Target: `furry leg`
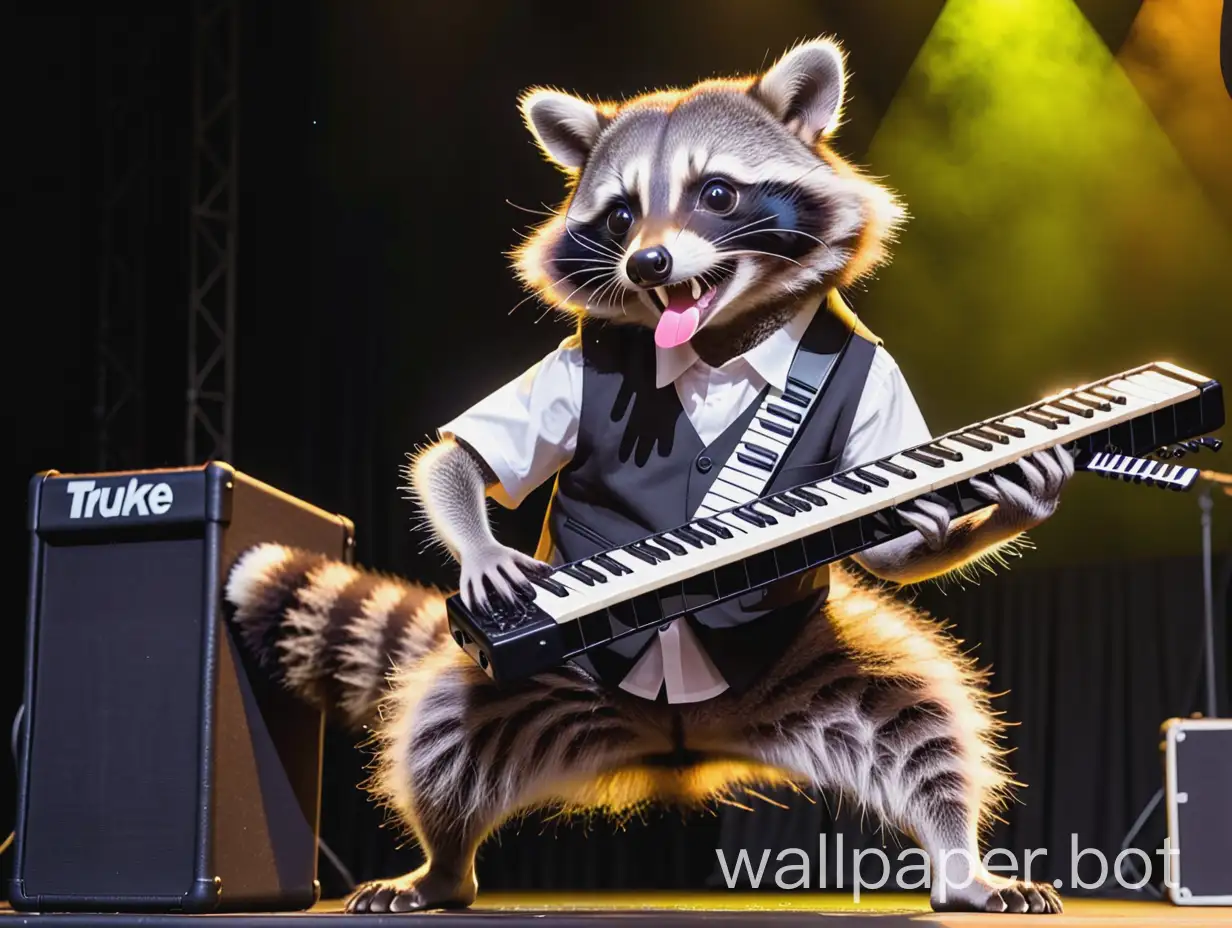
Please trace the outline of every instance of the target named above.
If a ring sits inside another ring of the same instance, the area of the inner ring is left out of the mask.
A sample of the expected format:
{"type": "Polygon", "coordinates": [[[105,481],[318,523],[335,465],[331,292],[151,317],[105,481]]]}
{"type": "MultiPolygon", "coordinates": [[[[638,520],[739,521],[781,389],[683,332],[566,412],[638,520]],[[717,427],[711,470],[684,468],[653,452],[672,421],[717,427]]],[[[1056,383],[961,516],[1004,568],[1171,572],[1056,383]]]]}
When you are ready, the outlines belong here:
{"type": "Polygon", "coordinates": [[[843,793],[917,840],[932,860],[932,905],[937,911],[1060,912],[1061,903],[1051,885],[997,878],[980,863],[979,831],[1000,801],[1009,781],[994,743],[998,731],[970,661],[926,618],[868,588],[852,587],[831,601],[824,616],[804,631],[805,639],[750,699],[745,737],[754,758],[825,788],[843,793]]]}
{"type": "MultiPolygon", "coordinates": [[[[613,702],[589,677],[568,667],[513,685],[497,687],[450,641],[422,665],[400,675],[390,698],[374,792],[396,811],[420,843],[427,861],[424,867],[396,879],[375,881],[359,888],[346,905],[350,912],[396,912],[468,906],[477,895],[474,856],[483,839],[513,813],[553,802],[619,806],[623,800],[606,784],[595,785],[602,776],[629,764],[646,749],[663,750],[668,741],[651,730],[645,720],[613,702]]],[[[631,801],[645,797],[631,794],[624,798],[631,801]]]]}

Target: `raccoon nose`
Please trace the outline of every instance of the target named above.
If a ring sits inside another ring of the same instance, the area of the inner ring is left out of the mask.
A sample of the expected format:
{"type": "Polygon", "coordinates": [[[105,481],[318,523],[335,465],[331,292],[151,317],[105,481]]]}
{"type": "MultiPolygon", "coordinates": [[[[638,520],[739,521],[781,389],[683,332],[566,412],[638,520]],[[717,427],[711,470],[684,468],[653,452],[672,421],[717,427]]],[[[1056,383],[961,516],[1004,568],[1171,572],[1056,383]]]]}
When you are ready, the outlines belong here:
{"type": "Polygon", "coordinates": [[[672,259],[667,249],[661,246],[657,246],[639,250],[630,256],[627,262],[627,272],[631,280],[636,284],[644,286],[655,286],[661,284],[670,277],[672,268],[672,259]]]}

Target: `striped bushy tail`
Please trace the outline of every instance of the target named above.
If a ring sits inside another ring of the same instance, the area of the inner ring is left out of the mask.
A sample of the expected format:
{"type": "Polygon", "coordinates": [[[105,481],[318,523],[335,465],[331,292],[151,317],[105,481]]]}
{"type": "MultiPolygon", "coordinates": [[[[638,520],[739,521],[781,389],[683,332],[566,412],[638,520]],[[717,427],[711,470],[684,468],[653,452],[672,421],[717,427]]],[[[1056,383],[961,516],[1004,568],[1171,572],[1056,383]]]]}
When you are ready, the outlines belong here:
{"type": "Polygon", "coordinates": [[[228,576],[224,595],[244,646],[261,669],[298,696],[356,729],[373,721],[378,704],[385,694],[389,674],[422,658],[448,635],[443,596],[436,590],[357,568],[315,553],[266,542],[246,550],[236,560],[228,576]]]}

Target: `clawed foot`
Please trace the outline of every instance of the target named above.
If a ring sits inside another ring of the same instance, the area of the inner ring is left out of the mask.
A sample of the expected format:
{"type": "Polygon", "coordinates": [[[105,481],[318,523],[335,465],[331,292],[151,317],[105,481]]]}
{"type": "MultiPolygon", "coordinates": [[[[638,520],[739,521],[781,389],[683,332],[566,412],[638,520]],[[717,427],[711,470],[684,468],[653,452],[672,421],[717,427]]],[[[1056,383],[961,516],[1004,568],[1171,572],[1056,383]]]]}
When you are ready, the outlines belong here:
{"type": "MultiPolygon", "coordinates": [[[[996,474],[970,480],[971,487],[985,499],[999,508],[1005,524],[1024,530],[1035,527],[1050,518],[1056,511],[1062,491],[1074,473],[1074,458],[1070,452],[1060,446],[1030,454],[1017,462],[1026,483],[1025,487],[996,474]]],[[[946,547],[951,527],[950,515],[945,506],[922,497],[899,509],[900,517],[920,533],[931,550],[940,551],[946,547]]]]}
{"type": "Polygon", "coordinates": [[[1061,899],[1055,888],[1050,883],[1015,880],[994,880],[986,878],[978,878],[966,886],[945,886],[945,898],[941,900],[939,891],[934,892],[931,902],[933,910],[937,912],[978,912],[1016,914],[1060,914],[1063,910],[1061,899]]]}
{"type": "Polygon", "coordinates": [[[460,558],[461,569],[460,588],[461,598],[468,608],[489,609],[491,594],[512,603],[519,595],[526,598],[533,597],[535,591],[527,577],[540,576],[551,571],[549,566],[509,547],[494,544],[481,549],[463,553],[460,558]]]}
{"type": "Polygon", "coordinates": [[[378,880],[363,884],[348,899],[345,909],[346,913],[403,913],[437,909],[465,908],[472,904],[476,895],[476,885],[473,877],[469,880],[444,879],[423,868],[409,874],[388,880],[378,880]]]}

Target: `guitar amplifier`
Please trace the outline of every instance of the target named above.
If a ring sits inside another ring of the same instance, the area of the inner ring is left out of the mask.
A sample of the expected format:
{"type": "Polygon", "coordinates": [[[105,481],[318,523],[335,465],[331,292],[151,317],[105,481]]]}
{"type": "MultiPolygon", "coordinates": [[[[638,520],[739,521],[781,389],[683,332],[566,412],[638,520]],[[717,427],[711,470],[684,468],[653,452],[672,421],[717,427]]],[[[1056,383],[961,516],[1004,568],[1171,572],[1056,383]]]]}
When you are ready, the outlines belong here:
{"type": "Polygon", "coordinates": [[[1232,719],[1172,719],[1162,725],[1167,819],[1168,851],[1165,883],[1171,902],[1180,905],[1232,905],[1232,753],[1232,719]]]}
{"type": "Polygon", "coordinates": [[[351,561],[354,525],[216,462],[193,468],[68,475],[51,471],[32,478],[29,508],[31,539],[23,729],[19,751],[19,802],[9,898],[22,911],[200,912],[309,909],[320,896],[316,875],[324,719],[321,714],[251,674],[223,615],[222,586],[231,560],[251,544],[270,540],[351,561]]]}

